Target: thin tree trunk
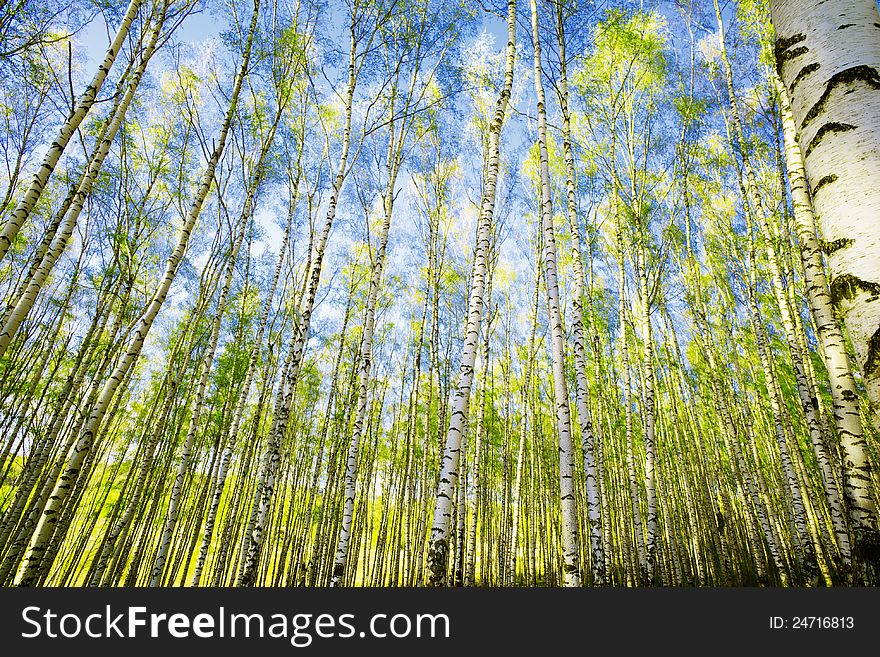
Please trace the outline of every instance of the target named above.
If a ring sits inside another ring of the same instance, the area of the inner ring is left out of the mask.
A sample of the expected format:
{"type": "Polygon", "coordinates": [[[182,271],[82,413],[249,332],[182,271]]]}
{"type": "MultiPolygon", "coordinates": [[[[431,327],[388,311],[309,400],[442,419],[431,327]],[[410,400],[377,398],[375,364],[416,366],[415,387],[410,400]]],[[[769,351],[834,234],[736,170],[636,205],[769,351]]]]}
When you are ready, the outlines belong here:
{"type": "Polygon", "coordinates": [[[569,230],[573,244],[572,259],[575,281],[572,304],[574,317],[572,321],[573,347],[576,378],[576,405],[581,431],[581,439],[586,485],[587,516],[589,531],[591,555],[592,582],[595,586],[604,584],[606,566],[602,542],[599,485],[595,446],[596,440],[589,404],[589,393],[587,372],[586,339],[584,321],[586,293],[581,249],[582,235],[577,215],[575,169],[571,131],[564,24],[562,3],[556,0],[557,40],[560,64],[559,87],[560,106],[563,122],[563,143],[566,178],[566,205],[569,230]]]}
{"type": "MultiPolygon", "coordinates": [[[[349,72],[345,103],[345,123],[342,135],[342,148],[324,225],[316,243],[307,280],[307,287],[296,314],[287,356],[273,414],[273,423],[268,441],[261,475],[265,483],[258,492],[259,499],[256,518],[246,537],[245,558],[238,581],[239,585],[254,585],[266,522],[271,506],[282,440],[287,430],[315,301],[320,281],[324,256],[328,238],[336,215],[340,192],[348,172],[348,160],[350,147],[353,103],[359,68],[357,53],[357,14],[353,11],[350,32],[349,72]]],[[[375,31],[371,35],[366,46],[368,51],[375,31]]]]}
{"type": "Polygon", "coordinates": [[[21,324],[30,312],[44,283],[67,246],[80,214],[91,191],[92,185],[99,175],[103,162],[124,119],[128,107],[133,97],[150,59],[154,53],[165,18],[165,14],[169,3],[164,1],[159,15],[151,32],[150,39],[128,84],[122,100],[109,121],[109,125],[81,181],[56,235],[12,311],[6,316],[0,335],[0,358],[5,353],[21,324]]]}
{"type": "Polygon", "coordinates": [[[2,262],[18,233],[23,226],[41,196],[46,184],[69,141],[92,107],[103,84],[127,36],[143,0],[131,0],[114,37],[95,75],[79,99],[72,113],[65,121],[45,156],[30,185],[18,203],[0,234],[0,262],[2,262]]]}
{"type": "Polygon", "coordinates": [[[457,483],[463,429],[466,423],[483,311],[488,252],[491,238],[499,163],[500,137],[511,93],[516,52],[516,0],[508,0],[507,26],[508,30],[504,84],[498,98],[492,122],[489,127],[486,174],[479,216],[463,346],[457,384],[452,402],[448,429],[442,459],[427,558],[426,583],[431,586],[445,586],[447,575],[452,499],[457,483]]]}
{"type": "Polygon", "coordinates": [[[563,567],[565,586],[575,587],[580,586],[580,577],[576,499],[574,495],[574,462],[568,389],[564,370],[565,352],[565,333],[560,305],[557,272],[556,242],[550,188],[549,159],[547,151],[545,100],[541,69],[541,56],[537,0],[531,0],[532,26],[532,36],[534,55],[534,80],[537,98],[538,132],[541,184],[541,199],[540,208],[544,238],[544,255],[545,277],[548,301],[548,319],[551,335],[552,370],[554,389],[556,424],[559,444],[560,498],[562,514],[563,567]]]}
{"type": "MultiPolygon", "coordinates": [[[[130,336],[123,353],[110,376],[106,381],[82,431],[64,470],[44,509],[30,546],[23,568],[16,580],[16,585],[30,585],[35,583],[39,567],[53,534],[60,515],[65,507],[65,502],[79,474],[84,461],[93,449],[96,436],[118,388],[140,355],[141,349],[154,320],[165,300],[187,247],[191,233],[214,178],[214,172],[224,149],[227,135],[235,112],[238,96],[247,69],[257,21],[258,3],[255,3],[254,13],[242,63],[235,80],[229,106],[211,158],[203,175],[194,200],[177,240],[175,247],[166,263],[165,270],[146,310],[138,320],[137,327],[130,336]]],[[[54,559],[55,554],[46,554],[46,560],[50,562],[54,559]]]]}

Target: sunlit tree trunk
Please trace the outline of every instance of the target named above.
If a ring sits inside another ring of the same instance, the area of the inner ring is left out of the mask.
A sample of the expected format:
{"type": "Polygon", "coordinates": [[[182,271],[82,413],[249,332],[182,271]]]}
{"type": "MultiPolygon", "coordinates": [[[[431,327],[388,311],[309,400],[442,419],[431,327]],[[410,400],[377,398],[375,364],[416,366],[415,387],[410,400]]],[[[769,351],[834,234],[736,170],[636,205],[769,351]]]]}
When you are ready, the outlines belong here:
{"type": "MultiPolygon", "coordinates": [[[[657,463],[655,381],[653,336],[651,324],[651,302],[647,272],[646,235],[640,234],[639,241],[637,263],[639,308],[643,348],[643,370],[642,381],[644,392],[645,472],[646,508],[646,547],[645,551],[647,575],[650,583],[656,583],[660,581],[657,569],[658,512],[657,505],[657,463]]],[[[646,217],[639,220],[646,221],[646,217]]]]}
{"type": "MultiPolygon", "coordinates": [[[[476,564],[478,519],[481,511],[481,498],[485,484],[483,480],[483,456],[487,431],[486,424],[486,399],[489,374],[491,369],[490,350],[490,342],[493,320],[492,287],[497,256],[495,252],[495,238],[493,238],[490,247],[490,262],[487,274],[486,289],[486,316],[483,328],[482,353],[482,370],[480,380],[477,385],[476,423],[473,435],[474,447],[473,473],[468,486],[473,505],[466,536],[462,536],[463,544],[460,551],[465,558],[464,586],[474,586],[476,582],[476,564]]],[[[465,500],[466,495],[460,495],[461,500],[465,500]]],[[[481,555],[481,559],[485,559],[485,555],[481,555]]]]}
{"type": "Polygon", "coordinates": [[[180,457],[178,468],[170,497],[158,550],[150,579],[150,586],[159,586],[177,519],[177,511],[184,480],[191,466],[191,454],[202,416],[209,376],[213,366],[223,316],[225,312],[239,251],[243,242],[247,225],[251,218],[256,194],[264,174],[265,161],[272,144],[282,113],[283,107],[280,103],[274,120],[263,143],[247,190],[244,206],[235,228],[223,284],[212,321],[208,347],[200,365],[200,371],[189,426],[180,457]]]}
{"type": "MultiPolygon", "coordinates": [[[[348,160],[351,143],[351,128],[354,96],[360,68],[364,59],[358,56],[360,7],[356,1],[353,8],[350,27],[350,47],[347,86],[345,100],[345,120],[342,135],[342,146],[324,223],[314,245],[307,277],[307,287],[296,311],[294,324],[273,413],[272,426],[264,455],[261,476],[264,482],[257,492],[257,514],[246,536],[245,558],[238,581],[239,585],[251,585],[255,583],[261,547],[274,493],[277,469],[282,441],[287,430],[321,276],[327,243],[336,216],[340,193],[344,182],[349,172],[348,160]]],[[[369,51],[376,28],[375,23],[364,48],[369,51]]]]}
{"type": "Polygon", "coordinates": [[[394,98],[397,92],[396,82],[391,91],[392,97],[389,108],[390,130],[388,153],[388,183],[383,196],[383,221],[378,238],[378,243],[372,258],[371,273],[362,332],[355,406],[355,417],[346,461],[344,503],[341,529],[337,545],[331,585],[336,586],[341,585],[346,565],[354,510],[357,463],[367,410],[368,392],[373,360],[373,342],[376,312],[385,264],[385,260],[393,210],[397,175],[399,170],[403,143],[405,129],[394,124],[394,98]]]}
{"type": "Polygon", "coordinates": [[[541,68],[541,56],[537,0],[531,0],[532,26],[532,36],[534,55],[534,78],[537,100],[539,157],[540,161],[541,193],[540,211],[544,236],[544,271],[548,301],[548,319],[551,336],[551,351],[556,423],[559,443],[560,475],[560,495],[562,516],[563,564],[565,586],[580,586],[580,580],[576,498],[574,494],[574,458],[572,440],[572,430],[567,383],[565,376],[565,335],[559,297],[556,242],[550,187],[549,160],[547,149],[545,100],[541,68]]]}
{"type": "Polygon", "coordinates": [[[751,162],[735,94],[732,71],[724,44],[724,28],[718,0],[714,0],[721,44],[721,57],[724,67],[733,133],[740,155],[745,176],[743,202],[747,214],[757,222],[768,244],[768,253],[773,289],[780,312],[794,372],[799,397],[815,454],[818,461],[837,542],[844,564],[848,563],[851,557],[850,540],[847,530],[842,502],[821,431],[817,414],[818,401],[811,396],[804,365],[806,354],[802,354],[795,333],[795,327],[785,288],[778,251],[769,222],[769,214],[764,203],[751,162]]]}
{"type": "Polygon", "coordinates": [[[155,51],[164,22],[168,2],[164,2],[150,33],[150,39],[144,50],[128,84],[122,99],[109,121],[108,126],[70,204],[58,229],[40,263],[11,312],[5,317],[0,335],[0,358],[4,354],[23,321],[29,314],[43,285],[67,246],[89,194],[118,131],[124,120],[128,107],[132,100],[149,61],[155,51]]]}
{"type": "MultiPolygon", "coordinates": [[[[104,385],[94,406],[90,409],[89,416],[63,472],[44,509],[30,545],[25,562],[16,579],[16,585],[29,585],[35,583],[40,564],[52,538],[60,515],[64,509],[66,500],[79,476],[84,461],[91,452],[96,437],[118,389],[140,355],[144,342],[156,316],[163,305],[187,247],[194,226],[214,179],[214,172],[222,155],[244,77],[247,71],[253,37],[256,29],[258,4],[256,2],[242,63],[235,78],[229,106],[212,154],[173,250],[166,263],[165,270],[145,311],[139,319],[125,346],[124,351],[104,385]]],[[[46,560],[51,563],[55,555],[46,553],[46,560]]]]}
{"type": "Polygon", "coordinates": [[[452,499],[457,484],[463,429],[466,423],[483,311],[488,252],[492,229],[499,164],[500,137],[512,89],[516,47],[516,0],[508,0],[507,26],[508,38],[505,54],[505,71],[504,84],[497,100],[494,116],[489,128],[486,175],[480,209],[464,337],[464,343],[454,395],[451,403],[450,418],[443,452],[427,558],[426,584],[433,586],[445,585],[447,575],[452,499]]]}
{"type": "Polygon", "coordinates": [[[772,0],[770,4],[776,33],[776,66],[789,96],[805,170],[832,274],[829,286],[833,303],[847,328],[872,406],[875,422],[880,416],[880,240],[880,192],[876,184],[880,167],[880,42],[876,26],[880,21],[877,5],[869,0],[848,0],[819,4],[802,0],[772,0]]]}
{"type": "Polygon", "coordinates": [[[603,585],[605,576],[605,558],[603,553],[599,489],[594,430],[590,408],[587,372],[586,339],[584,324],[586,293],[581,248],[582,236],[577,214],[577,205],[575,189],[575,166],[572,142],[565,41],[565,25],[562,2],[556,2],[557,41],[560,61],[559,90],[560,108],[562,112],[564,160],[566,175],[566,207],[569,230],[573,244],[572,259],[575,282],[573,293],[573,316],[572,320],[573,346],[576,380],[576,407],[581,430],[581,440],[586,482],[587,516],[590,538],[592,581],[593,585],[603,585]]]}
{"type": "Polygon", "coordinates": [[[776,75],[772,74],[779,100],[785,148],[785,158],[792,198],[793,213],[804,269],[808,296],[828,374],[834,407],[834,419],[844,456],[845,493],[850,521],[858,557],[868,560],[879,544],[877,510],[870,490],[871,470],[866,441],[860,417],[858,396],[844,339],[835,313],[832,295],[823,265],[820,242],[816,235],[816,221],[797,129],[790,102],[788,89],[776,75]]]}
{"type": "Polygon", "coordinates": [[[57,163],[69,141],[92,107],[102,86],[114,63],[116,58],[128,35],[132,23],[135,19],[144,0],[131,0],[110,45],[93,78],[79,99],[70,116],[66,119],[48,150],[30,185],[16,206],[0,233],[0,262],[4,259],[10,247],[38,201],[57,163]]]}

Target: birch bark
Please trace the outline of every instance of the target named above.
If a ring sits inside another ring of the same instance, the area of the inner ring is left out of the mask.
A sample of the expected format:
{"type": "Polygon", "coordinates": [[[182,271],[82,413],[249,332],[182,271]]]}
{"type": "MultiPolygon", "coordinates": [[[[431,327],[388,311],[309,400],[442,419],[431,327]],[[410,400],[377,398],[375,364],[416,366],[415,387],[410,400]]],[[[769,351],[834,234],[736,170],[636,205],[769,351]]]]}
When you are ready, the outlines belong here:
{"type": "MultiPolygon", "coordinates": [[[[24,563],[16,579],[16,585],[33,585],[39,574],[40,563],[52,537],[68,496],[71,492],[86,458],[91,452],[102,423],[118,389],[138,358],[149,331],[166,298],[184,255],[193,229],[214,179],[214,172],[222,155],[244,77],[247,71],[256,24],[259,4],[257,0],[242,63],[236,76],[228,109],[213,152],[202,177],[196,195],[179,234],[175,247],[166,263],[165,270],[145,311],[138,320],[113,371],[104,384],[62,474],[42,512],[24,563]]],[[[47,555],[50,560],[55,555],[47,555]]]]}
{"type": "Polygon", "coordinates": [[[457,484],[463,429],[466,423],[483,311],[489,244],[491,237],[499,163],[500,137],[512,89],[514,66],[516,55],[516,0],[508,0],[507,24],[508,36],[506,51],[504,84],[497,100],[494,116],[489,128],[486,173],[478,225],[463,347],[457,383],[451,404],[450,417],[442,458],[428,549],[426,583],[432,587],[446,584],[452,503],[452,498],[457,484]]]}

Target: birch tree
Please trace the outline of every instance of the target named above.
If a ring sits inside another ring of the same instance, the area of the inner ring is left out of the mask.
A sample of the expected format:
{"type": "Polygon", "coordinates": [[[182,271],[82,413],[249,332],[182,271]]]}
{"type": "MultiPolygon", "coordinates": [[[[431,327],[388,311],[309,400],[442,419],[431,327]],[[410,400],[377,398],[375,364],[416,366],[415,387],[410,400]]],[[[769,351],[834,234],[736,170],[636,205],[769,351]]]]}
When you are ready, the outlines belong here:
{"type": "Polygon", "coordinates": [[[488,136],[486,177],[481,199],[470,288],[468,299],[464,346],[458,371],[458,379],[450,409],[450,417],[441,459],[440,473],[429,542],[426,583],[431,586],[443,586],[447,577],[452,499],[458,483],[462,434],[466,424],[483,312],[486,274],[500,156],[500,139],[512,89],[516,49],[516,0],[507,0],[507,28],[508,40],[506,45],[504,82],[498,98],[488,136]]]}
{"type": "Polygon", "coordinates": [[[538,137],[541,187],[540,208],[544,248],[543,258],[545,269],[544,273],[547,290],[548,318],[551,334],[551,346],[556,424],[558,436],[560,466],[560,494],[562,514],[563,566],[565,586],[580,586],[580,575],[576,499],[574,495],[572,429],[568,392],[565,370],[564,329],[559,296],[559,286],[556,263],[557,259],[556,240],[550,189],[549,160],[547,152],[546,117],[545,97],[541,69],[541,52],[537,1],[531,0],[532,26],[532,41],[534,53],[534,78],[538,117],[538,137]]]}
{"type": "Polygon", "coordinates": [[[130,29],[141,7],[143,0],[131,0],[112,40],[93,78],[80,96],[72,113],[64,122],[27,190],[21,198],[0,232],[0,262],[4,259],[19,232],[31,213],[69,141],[92,107],[128,35],[130,29]]]}
{"type": "MultiPolygon", "coordinates": [[[[252,19],[247,37],[241,65],[238,70],[233,86],[231,100],[217,141],[191,207],[182,227],[176,244],[166,264],[165,272],[152,296],[149,306],[137,322],[137,327],[128,339],[124,352],[116,363],[114,370],[103,387],[62,473],[44,509],[31,541],[27,557],[16,579],[17,586],[33,584],[49,542],[55,532],[58,517],[85,460],[92,448],[96,435],[117,390],[134,362],[138,358],[150,328],[167,296],[169,289],[178,270],[194,226],[213,181],[214,171],[221,156],[234,114],[237,100],[247,69],[257,21],[259,4],[255,3],[252,19]]],[[[55,556],[47,555],[50,560],[55,556]]]]}
{"type": "MultiPolygon", "coordinates": [[[[876,172],[878,157],[878,132],[875,126],[880,50],[880,44],[874,32],[880,16],[875,3],[850,1],[831,7],[821,7],[802,2],[775,0],[770,3],[776,35],[775,48],[777,69],[788,96],[794,125],[787,128],[789,140],[794,126],[804,163],[804,169],[831,273],[829,290],[833,306],[845,324],[872,407],[872,418],[877,422],[880,399],[880,305],[876,303],[880,272],[880,226],[876,219],[879,200],[867,190],[876,172]]],[[[864,437],[849,432],[842,434],[845,457],[846,487],[857,552],[864,563],[876,562],[880,547],[876,511],[865,492],[864,483],[871,475],[864,437]]]]}

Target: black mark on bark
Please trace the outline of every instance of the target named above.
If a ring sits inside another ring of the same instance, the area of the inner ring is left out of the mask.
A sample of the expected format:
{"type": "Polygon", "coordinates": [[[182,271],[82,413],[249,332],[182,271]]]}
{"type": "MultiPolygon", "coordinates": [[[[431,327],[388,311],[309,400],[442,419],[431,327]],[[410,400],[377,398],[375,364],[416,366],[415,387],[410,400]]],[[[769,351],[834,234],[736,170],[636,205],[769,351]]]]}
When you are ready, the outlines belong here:
{"type": "Polygon", "coordinates": [[[777,60],[779,64],[786,61],[792,60],[805,54],[810,50],[805,46],[800,46],[800,47],[784,51],[779,55],[779,59],[777,60]]]}
{"type": "Polygon", "coordinates": [[[789,94],[793,95],[796,86],[807,76],[820,68],[820,64],[814,62],[803,67],[794,78],[789,88],[789,94]]]}
{"type": "Polygon", "coordinates": [[[825,176],[820,179],[816,185],[812,190],[813,198],[821,188],[836,181],[839,177],[835,174],[831,174],[825,176]]]}
{"type": "Polygon", "coordinates": [[[847,247],[853,244],[855,240],[848,238],[842,238],[829,242],[820,239],[820,248],[825,255],[830,255],[839,250],[847,247]]]}
{"type": "Polygon", "coordinates": [[[805,151],[805,157],[809,155],[813,150],[824,138],[830,134],[834,134],[846,132],[857,129],[855,125],[837,122],[830,122],[825,124],[818,130],[805,151]]]}
{"type": "Polygon", "coordinates": [[[860,290],[874,296],[880,295],[880,284],[873,282],[864,280],[850,274],[842,274],[834,279],[830,286],[830,291],[833,302],[835,306],[844,300],[852,300],[860,290]]]}
{"type": "Polygon", "coordinates": [[[781,71],[784,60],[792,58],[786,56],[786,52],[792,46],[805,40],[806,38],[805,34],[800,33],[784,38],[777,38],[774,44],[774,52],[777,71],[782,79],[781,71]]]}
{"type": "Polygon", "coordinates": [[[860,81],[875,89],[880,89],[880,73],[876,68],[866,65],[859,65],[842,70],[835,74],[829,79],[823,92],[819,99],[809,110],[800,126],[801,130],[822,113],[833,90],[839,85],[850,84],[860,81]]]}

